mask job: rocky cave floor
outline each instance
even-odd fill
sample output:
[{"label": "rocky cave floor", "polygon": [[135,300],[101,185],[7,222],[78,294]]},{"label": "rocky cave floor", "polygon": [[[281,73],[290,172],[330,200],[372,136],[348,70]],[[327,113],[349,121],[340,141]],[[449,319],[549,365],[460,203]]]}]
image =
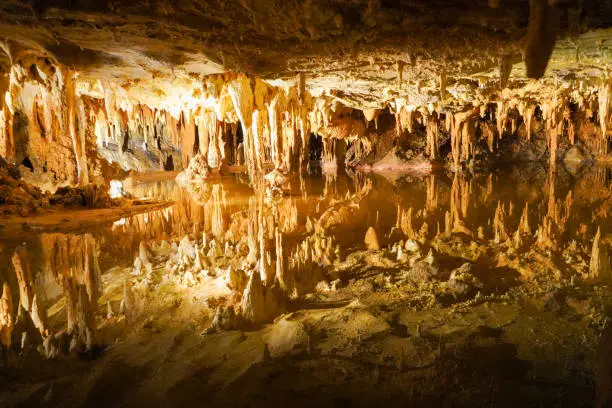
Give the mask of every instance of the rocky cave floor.
[{"label": "rocky cave floor", "polygon": [[[18,238],[5,237],[0,254],[7,259],[25,249],[20,268],[33,271],[34,279],[25,283],[18,278],[13,291],[36,293],[43,318],[21,310],[15,324],[14,345],[0,366],[0,403],[6,406],[174,406],[204,404],[211,406],[407,406],[593,406],[597,387],[606,390],[606,380],[595,376],[609,367],[607,336],[612,295],[608,287],[610,237],[599,233],[610,229],[610,169],[586,166],[577,172],[528,167],[486,174],[380,175],[357,173],[351,177],[326,174],[314,180],[292,180],[293,190],[280,198],[251,192],[237,177],[179,187],[172,181],[134,183],[131,193],[176,202],[173,206],[82,231],[20,234]],[[66,246],[70,268],[81,258],[94,259],[99,280],[83,278],[85,288],[99,287],[89,312],[80,300],[71,306],[69,284],[56,277],[66,273],[59,255]],[[43,320],[42,338],[20,334],[37,329]]]}]

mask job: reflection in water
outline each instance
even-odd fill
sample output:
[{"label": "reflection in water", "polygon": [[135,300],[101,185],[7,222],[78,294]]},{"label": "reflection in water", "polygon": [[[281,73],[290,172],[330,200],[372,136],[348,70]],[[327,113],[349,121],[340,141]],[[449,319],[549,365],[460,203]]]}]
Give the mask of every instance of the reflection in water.
[{"label": "reflection in water", "polygon": [[[305,301],[345,301],[384,289],[402,288],[396,296],[417,311],[474,301],[480,297],[502,295],[521,282],[540,281],[551,272],[557,282],[612,278],[609,256],[612,226],[611,171],[603,168],[577,174],[521,168],[486,174],[439,174],[395,177],[358,173],[351,178],[327,173],[323,178],[290,180],[289,194],[278,198],[254,192],[235,177],[218,182],[181,187],[169,180],[132,185],[128,192],[136,196],[172,200],[175,204],[167,208],[126,218],[84,233],[32,233],[25,241],[1,240],[0,278],[4,283],[0,313],[0,338],[4,348],[20,352],[37,347],[48,358],[74,353],[94,354],[115,341],[122,326],[125,332],[140,319],[152,319],[151,314],[173,292],[188,295],[190,306],[175,322],[198,319],[197,326],[207,333],[238,329],[254,329],[286,312],[298,310]],[[364,251],[366,231],[375,238],[382,251]],[[385,279],[367,281],[380,272]],[[510,270],[517,281],[508,281]],[[426,289],[431,300],[422,300]],[[537,293],[530,285],[526,293]]]}]

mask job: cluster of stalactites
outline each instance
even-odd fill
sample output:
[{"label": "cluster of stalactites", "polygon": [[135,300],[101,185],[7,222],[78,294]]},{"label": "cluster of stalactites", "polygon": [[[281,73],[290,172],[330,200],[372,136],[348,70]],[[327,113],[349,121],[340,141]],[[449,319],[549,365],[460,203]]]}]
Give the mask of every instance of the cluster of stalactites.
[{"label": "cluster of stalactites", "polygon": [[312,97],[305,90],[303,76],[298,77],[297,85],[284,88],[271,86],[260,79],[251,80],[245,76],[241,75],[227,84],[227,92],[230,96],[237,117],[241,124],[244,138],[244,151],[245,163],[250,174],[255,174],[264,171],[266,164],[270,163],[276,169],[282,169],[286,171],[292,171],[304,164],[311,130],[316,123],[318,105],[314,103]]},{"label": "cluster of stalactites", "polygon": [[[76,98],[75,85],[75,79],[76,73],[52,64],[47,60],[37,60],[27,67],[17,64],[12,66],[9,73],[0,77],[0,155],[11,161],[24,159],[16,156],[23,153],[17,151],[17,147],[20,141],[15,140],[14,127],[15,114],[24,115],[28,123],[27,132],[35,132],[43,139],[49,142],[54,142],[68,134],[71,139],[73,152],[79,165],[78,169],[79,179],[87,183],[87,173],[84,168],[83,158],[84,146],[82,142],[85,133],[84,126],[79,126],[77,116],[82,109],[81,101]],[[43,148],[39,153],[44,156],[47,152]]]},{"label": "cluster of stalactites", "polygon": [[[489,149],[492,153],[496,146],[496,141],[503,138],[506,134],[517,135],[522,122],[526,139],[531,140],[533,132],[533,120],[539,107],[542,115],[550,154],[550,162],[555,163],[559,137],[566,135],[571,145],[576,142],[581,120],[597,118],[603,139],[607,141],[612,117],[612,79],[604,79],[599,87],[583,91],[567,89],[562,89],[550,99],[538,101],[531,97],[523,98],[502,98],[493,103],[471,106],[457,110],[443,110],[438,113],[433,105],[425,106],[410,105],[402,98],[395,99],[393,105],[396,121],[396,133],[400,135],[405,132],[411,133],[417,130],[416,126],[424,126],[426,131],[426,155],[432,159],[438,158],[440,129],[444,129],[451,139],[451,152],[453,164],[457,166],[461,163],[469,161],[474,152],[473,146],[479,133],[486,141]],[[572,104],[580,110],[580,114],[573,113]]]}]

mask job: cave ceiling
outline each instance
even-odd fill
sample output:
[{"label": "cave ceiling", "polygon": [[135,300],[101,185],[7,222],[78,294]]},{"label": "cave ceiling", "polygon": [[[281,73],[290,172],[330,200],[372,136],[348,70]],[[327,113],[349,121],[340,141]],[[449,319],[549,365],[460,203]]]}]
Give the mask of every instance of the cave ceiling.
[{"label": "cave ceiling", "polygon": [[[523,0],[413,0],[383,1],[378,0],[294,1],[253,0],[209,1],[124,0],[106,1],[81,0],[31,1],[5,0],[0,3],[0,71],[8,73],[13,63],[29,64],[47,59],[77,71],[89,92],[96,93],[96,84],[112,83],[123,88],[130,97],[153,106],[165,106],[197,94],[204,76],[231,71],[257,76],[273,82],[294,82],[299,73],[304,73],[307,89],[314,95],[325,94],[355,108],[379,108],[400,97],[419,106],[440,103],[463,105],[500,92],[500,65],[512,66],[506,92],[545,92],[546,87],[596,80],[611,74],[612,60],[612,1],[531,1]],[[545,14],[531,41],[545,48],[548,41],[554,48],[544,77],[537,81],[528,79],[524,61],[528,57],[530,20],[537,12]],[[557,41],[550,42],[548,28],[552,23]]]}]

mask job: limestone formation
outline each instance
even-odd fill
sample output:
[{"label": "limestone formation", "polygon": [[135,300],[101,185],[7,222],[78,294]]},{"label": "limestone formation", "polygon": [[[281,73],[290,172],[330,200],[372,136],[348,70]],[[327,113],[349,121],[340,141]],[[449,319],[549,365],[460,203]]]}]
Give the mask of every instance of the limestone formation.
[{"label": "limestone formation", "polygon": [[373,227],[369,227],[366,233],[364,240],[364,244],[365,244],[367,249],[370,250],[380,250],[380,246],[376,231]]},{"label": "limestone formation", "polygon": [[12,335],[15,323],[14,318],[13,301],[10,288],[7,282],[4,282],[2,296],[0,299],[0,344],[6,349],[10,349],[12,342]]},{"label": "limestone formation", "polygon": [[609,249],[605,242],[602,242],[601,231],[599,227],[593,241],[591,256],[589,267],[589,273],[590,277],[605,280],[612,278],[612,269]]},{"label": "limestone formation", "polygon": [[[0,5],[0,262],[0,343],[8,363],[7,406],[94,404],[102,389],[112,405],[154,401],[160,405],[206,401],[213,405],[257,406],[277,402],[289,405],[296,395],[310,395],[312,405],[373,405],[386,399],[409,405],[524,405],[556,405],[583,405],[595,394],[590,356],[608,322],[610,257],[612,86],[612,7],[609,1],[554,0],[326,1],[46,1],[4,0]],[[499,367],[517,369],[517,355],[533,372],[509,375]],[[533,373],[547,390],[534,393]],[[63,354],[82,359],[65,365]],[[34,352],[53,360],[41,365]],[[275,392],[263,396],[261,383]]]}]

